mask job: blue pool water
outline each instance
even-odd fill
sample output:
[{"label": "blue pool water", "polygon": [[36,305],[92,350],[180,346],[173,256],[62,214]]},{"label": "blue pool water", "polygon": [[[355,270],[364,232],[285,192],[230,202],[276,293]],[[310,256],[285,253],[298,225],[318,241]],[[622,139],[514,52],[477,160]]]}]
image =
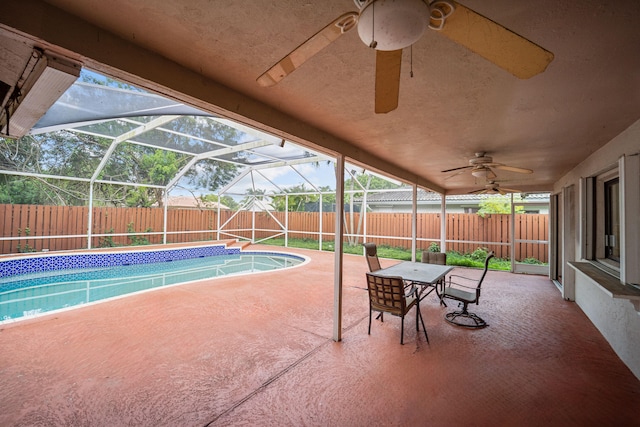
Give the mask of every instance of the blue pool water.
[{"label": "blue pool water", "polygon": [[23,274],[0,278],[0,323],[30,317],[49,312],[156,288],[215,277],[268,271],[296,266],[304,262],[304,258],[287,254],[253,252],[225,255],[221,255],[152,263],[90,268],[70,269]]}]

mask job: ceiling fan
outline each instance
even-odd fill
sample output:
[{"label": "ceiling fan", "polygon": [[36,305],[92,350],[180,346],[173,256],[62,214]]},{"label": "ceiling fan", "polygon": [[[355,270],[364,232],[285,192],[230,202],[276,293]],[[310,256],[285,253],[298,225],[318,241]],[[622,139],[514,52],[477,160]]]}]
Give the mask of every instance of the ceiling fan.
[{"label": "ceiling fan", "polygon": [[498,194],[505,195],[511,193],[522,193],[522,191],[520,190],[505,188],[500,187],[498,183],[490,180],[484,187],[484,188],[470,192],[470,194]]},{"label": "ceiling fan", "polygon": [[275,85],[324,48],[355,27],[364,44],[376,50],[375,113],[387,113],[397,108],[398,102],[402,49],[411,45],[420,39],[427,28],[432,29],[474,52],[519,78],[526,79],[543,72],[554,57],[553,53],[466,7],[454,1],[400,0],[353,0],[359,11],[348,12],[338,17],[275,64],[257,79],[258,84],[265,87]]},{"label": "ceiling fan", "polygon": [[470,170],[472,175],[477,178],[484,178],[490,180],[495,179],[497,176],[492,168],[513,172],[527,174],[534,173],[531,169],[516,167],[494,162],[492,157],[487,155],[486,152],[476,152],[474,157],[469,160],[469,165],[440,171],[443,173],[458,171],[445,179],[449,179]]}]

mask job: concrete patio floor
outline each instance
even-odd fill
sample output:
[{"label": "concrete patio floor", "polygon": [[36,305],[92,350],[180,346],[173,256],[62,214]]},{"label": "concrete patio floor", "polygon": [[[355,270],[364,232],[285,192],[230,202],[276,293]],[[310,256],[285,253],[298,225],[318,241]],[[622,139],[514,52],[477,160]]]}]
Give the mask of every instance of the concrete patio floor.
[{"label": "concrete patio floor", "polygon": [[[427,345],[422,332],[416,335],[413,311],[407,321],[404,346],[399,345],[400,319],[386,315],[384,323],[373,321],[371,336],[367,334],[368,318],[364,257],[344,255],[343,341],[332,342],[333,292],[333,253],[286,249],[312,257],[307,265],[283,271],[211,280],[166,288],[39,318],[0,326],[0,426],[190,426],[265,425],[356,426],[379,425],[410,426],[425,425],[442,426],[640,426],[640,381],[625,366],[575,303],[563,301],[548,277],[489,272],[481,302],[473,309],[491,325],[480,331],[451,326],[442,319],[448,308],[440,307],[431,295],[420,304],[431,342]],[[466,275],[480,275],[478,270],[458,269]],[[251,250],[274,248],[255,244]],[[384,267],[395,261],[382,260]]]}]

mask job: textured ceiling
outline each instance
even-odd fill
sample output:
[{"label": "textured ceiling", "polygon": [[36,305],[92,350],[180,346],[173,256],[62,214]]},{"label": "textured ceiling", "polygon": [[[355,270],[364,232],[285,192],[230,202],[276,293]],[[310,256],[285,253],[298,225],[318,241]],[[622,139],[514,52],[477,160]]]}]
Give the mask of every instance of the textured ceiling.
[{"label": "textured ceiling", "polygon": [[497,162],[535,170],[532,176],[497,170],[499,180],[508,182],[505,186],[527,190],[550,189],[552,184],[578,163],[640,118],[640,3],[635,0],[611,2],[591,1],[468,0],[462,3],[554,53],[555,58],[545,72],[525,81],[518,79],[430,29],[412,48],[404,50],[398,110],[382,115],[373,114],[375,53],[361,42],[355,30],[344,35],[274,87],[264,88],[256,84],[256,78],[282,57],[342,13],[356,9],[352,0],[304,1],[300,0],[164,1],[146,0],[52,0],[46,2],[149,50],[159,54],[217,82],[403,168],[451,193],[478,189],[485,183],[465,173],[451,178],[439,171],[466,165],[476,151],[486,151]]}]

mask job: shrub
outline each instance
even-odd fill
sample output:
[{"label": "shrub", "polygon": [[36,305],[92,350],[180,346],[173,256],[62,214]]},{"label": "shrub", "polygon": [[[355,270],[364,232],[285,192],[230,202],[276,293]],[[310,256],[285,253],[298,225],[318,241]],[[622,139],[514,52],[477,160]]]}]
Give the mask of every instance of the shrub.
[{"label": "shrub", "polygon": [[[112,236],[106,236],[99,238],[99,247],[113,247],[117,246]],[[115,232],[114,228],[111,228],[107,230],[106,229],[105,234],[111,234]]]},{"label": "shrub", "polygon": [[437,253],[441,252],[439,244],[435,242],[431,242],[427,250],[427,251]]},{"label": "shrub", "polygon": [[486,258],[488,253],[488,249],[486,248],[482,248],[478,247],[474,252],[470,254],[471,259],[484,262]]}]

